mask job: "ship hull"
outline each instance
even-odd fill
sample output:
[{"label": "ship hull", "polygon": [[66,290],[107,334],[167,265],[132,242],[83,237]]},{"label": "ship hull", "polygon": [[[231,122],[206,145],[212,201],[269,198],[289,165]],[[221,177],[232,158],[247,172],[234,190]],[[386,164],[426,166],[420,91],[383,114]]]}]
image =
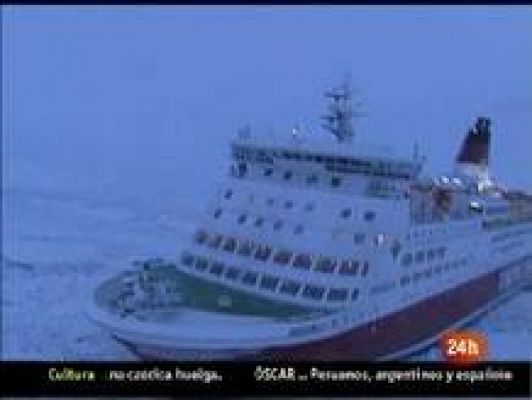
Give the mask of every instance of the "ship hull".
[{"label": "ship hull", "polygon": [[515,293],[530,282],[530,270],[528,264],[519,265],[511,280],[505,278],[504,273],[511,268],[516,269],[513,264],[485,275],[376,320],[345,332],[322,339],[301,344],[242,351],[223,350],[193,351],[180,349],[178,343],[173,348],[137,344],[125,342],[129,349],[144,359],[199,360],[256,360],[333,361],[374,360],[404,357],[433,343],[444,330],[465,324],[489,309],[498,302]]}]

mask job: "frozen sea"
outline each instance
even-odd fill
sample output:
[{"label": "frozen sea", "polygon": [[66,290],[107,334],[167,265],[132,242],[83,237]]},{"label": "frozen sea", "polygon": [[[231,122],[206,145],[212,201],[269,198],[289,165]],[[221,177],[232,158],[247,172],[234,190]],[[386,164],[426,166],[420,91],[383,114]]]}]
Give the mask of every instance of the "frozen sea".
[{"label": "frozen sea", "polygon": [[[128,267],[132,261],[150,257],[175,257],[179,248],[179,243],[191,233],[195,218],[208,198],[201,201],[179,198],[168,204],[132,197],[109,198],[100,193],[76,196],[60,192],[44,182],[44,186],[27,188],[15,186],[3,190],[2,309],[2,355],[4,359],[31,360],[135,360],[134,356],[110,338],[107,333],[91,323],[84,314],[83,305],[89,295],[91,285],[103,276]],[[474,326],[487,333],[491,347],[490,358],[496,360],[532,360],[532,291],[525,291],[478,320]],[[413,357],[417,359],[434,360],[440,357],[437,349],[431,348]]]}]

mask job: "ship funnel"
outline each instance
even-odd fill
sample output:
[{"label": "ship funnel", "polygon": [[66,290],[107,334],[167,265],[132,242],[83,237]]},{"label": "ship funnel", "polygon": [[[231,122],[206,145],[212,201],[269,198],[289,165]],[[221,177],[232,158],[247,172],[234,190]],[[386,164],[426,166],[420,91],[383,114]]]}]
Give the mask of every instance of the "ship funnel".
[{"label": "ship funnel", "polygon": [[491,121],[489,118],[481,117],[477,119],[473,128],[469,130],[462,144],[456,159],[456,171],[460,176],[473,179],[478,182],[482,181],[486,182],[489,181],[488,170],[491,133],[490,129]]},{"label": "ship funnel", "polygon": [[489,151],[491,134],[490,129],[491,122],[489,118],[479,117],[476,122],[474,128],[470,129],[463,143],[459,153],[456,159],[457,163],[463,163],[487,166],[489,161]]}]

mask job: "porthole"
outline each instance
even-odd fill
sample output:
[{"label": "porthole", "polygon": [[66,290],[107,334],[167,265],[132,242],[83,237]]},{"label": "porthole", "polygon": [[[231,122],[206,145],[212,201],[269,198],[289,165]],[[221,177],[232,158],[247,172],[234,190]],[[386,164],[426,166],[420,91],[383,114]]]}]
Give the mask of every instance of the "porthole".
[{"label": "porthole", "polygon": [[330,288],[327,294],[327,301],[335,302],[338,301],[344,301],[347,299],[348,293],[348,289],[346,289]]},{"label": "porthole", "polygon": [[280,278],[278,277],[273,276],[269,275],[264,275],[261,279],[259,286],[262,289],[270,290],[271,291],[275,291],[279,282]]},{"label": "porthole", "polygon": [[303,290],[302,295],[304,297],[315,300],[320,300],[323,296],[326,288],[314,285],[306,285]]},{"label": "porthole", "polygon": [[246,284],[247,285],[254,286],[256,283],[258,279],[258,273],[249,271],[245,273],[242,279],[242,283]]},{"label": "porthole", "polygon": [[279,289],[279,292],[285,294],[292,295],[290,296],[295,296],[298,292],[301,286],[302,285],[294,281],[283,281]]},{"label": "porthole", "polygon": [[181,263],[185,266],[192,266],[194,261],[194,257],[191,253],[187,252],[183,252],[181,258]]},{"label": "porthole", "polygon": [[342,218],[346,219],[350,217],[352,214],[352,210],[350,208],[346,208],[342,210],[340,214]]},{"label": "porthole", "polygon": [[226,272],[225,277],[230,280],[237,280],[241,273],[241,270],[233,267],[229,267]]},{"label": "porthole", "polygon": [[222,274],[225,268],[224,264],[219,262],[213,262],[209,271],[212,274],[219,276]]},{"label": "porthole", "polygon": [[297,268],[306,269],[310,269],[310,268],[312,264],[312,258],[313,257],[308,254],[296,254],[293,261],[293,266]]},{"label": "porthole", "polygon": [[340,264],[339,273],[343,275],[349,275],[353,276],[357,274],[359,267],[359,262],[354,260],[342,260]]},{"label": "porthole", "polygon": [[364,220],[370,222],[375,220],[376,215],[375,211],[365,211],[364,214]]},{"label": "porthole", "polygon": [[339,187],[341,183],[341,178],[339,177],[332,177],[331,180],[331,185],[334,187]]}]

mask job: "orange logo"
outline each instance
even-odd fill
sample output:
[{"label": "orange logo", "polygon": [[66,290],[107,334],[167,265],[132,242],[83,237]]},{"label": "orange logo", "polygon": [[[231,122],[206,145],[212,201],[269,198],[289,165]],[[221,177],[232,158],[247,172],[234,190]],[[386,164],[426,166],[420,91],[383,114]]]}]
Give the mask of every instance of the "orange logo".
[{"label": "orange logo", "polygon": [[440,339],[440,347],[443,357],[446,361],[454,363],[467,364],[478,362],[486,360],[488,349],[488,341],[486,336],[480,332],[468,330],[462,331],[451,331],[444,333]]}]

